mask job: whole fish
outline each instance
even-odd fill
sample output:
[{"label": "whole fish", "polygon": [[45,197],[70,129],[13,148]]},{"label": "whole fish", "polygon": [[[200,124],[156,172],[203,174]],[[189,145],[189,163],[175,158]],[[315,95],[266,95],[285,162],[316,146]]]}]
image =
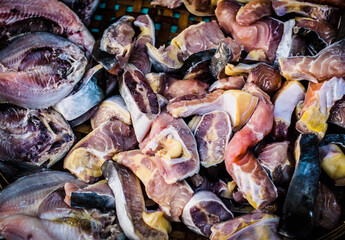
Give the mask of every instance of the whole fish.
[{"label": "whole fish", "polygon": [[39,208],[41,204],[48,195],[59,188],[63,187],[65,183],[69,182],[77,184],[83,187],[83,183],[69,173],[57,171],[44,171],[25,176],[19,179],[4,189],[0,194],[0,218],[12,215],[19,214],[25,214],[35,216],[39,213]]},{"label": "whole fish", "polygon": [[70,93],[77,82],[82,78],[87,62],[84,52],[78,46],[59,36],[43,32],[36,32],[28,34],[16,39],[7,47],[0,52],[0,96],[13,103],[22,107],[37,108],[46,108],[56,103],[65,97]]}]

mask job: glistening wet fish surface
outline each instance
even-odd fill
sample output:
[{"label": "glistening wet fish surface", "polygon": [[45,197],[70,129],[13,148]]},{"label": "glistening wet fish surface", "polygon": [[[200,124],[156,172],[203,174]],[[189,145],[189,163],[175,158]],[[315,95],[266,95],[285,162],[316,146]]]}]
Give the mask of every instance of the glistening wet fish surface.
[{"label": "glistening wet fish surface", "polygon": [[35,109],[28,109],[6,104],[0,104],[0,158],[10,161],[16,160],[20,161],[24,161],[37,166],[45,165],[50,166],[52,165],[62,158],[69,150],[72,146],[75,140],[75,136],[71,128],[64,118],[57,112],[52,109],[45,109],[41,110]]},{"label": "glistening wet fish surface", "polygon": [[[56,0],[1,0],[0,3],[0,22],[1,26],[8,27],[21,21],[26,20],[41,18],[48,20],[53,23],[54,28],[53,33],[67,36],[69,40],[86,49],[91,54],[93,47],[95,41],[93,37],[83,24],[76,14],[64,4]],[[31,32],[30,26],[29,28],[27,32]],[[4,31],[7,36],[8,32]],[[21,27],[19,23],[17,27]]]},{"label": "glistening wet fish surface", "polygon": [[13,103],[22,107],[37,108],[46,108],[56,103],[65,97],[72,91],[74,86],[83,76],[87,62],[84,52],[78,46],[59,36],[44,32],[37,32],[28,34],[16,39],[7,47],[0,52],[0,96]]}]

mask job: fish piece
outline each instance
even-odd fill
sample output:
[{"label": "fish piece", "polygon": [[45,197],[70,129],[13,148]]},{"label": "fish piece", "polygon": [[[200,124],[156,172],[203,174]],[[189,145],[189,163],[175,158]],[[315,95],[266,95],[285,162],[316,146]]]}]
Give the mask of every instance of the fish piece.
[{"label": "fish piece", "polygon": [[105,98],[105,94],[103,90],[100,85],[104,79],[100,79],[101,75],[101,71],[105,69],[99,64],[88,70],[87,72],[77,87],[70,95],[63,99],[53,106],[55,110],[62,114],[67,121],[71,121],[81,116],[97,105]]},{"label": "fish piece", "polygon": [[198,24],[192,25],[185,29],[177,36],[171,40],[171,43],[168,47],[162,46],[158,49],[151,44],[146,44],[150,58],[156,70],[162,72],[168,72],[175,71],[182,67],[184,61],[191,55],[195,53],[212,49],[217,47],[220,42],[225,37],[215,20],[211,22],[201,22]]},{"label": "fish piece", "polygon": [[335,180],[339,180],[340,179],[345,178],[345,156],[342,150],[335,144],[329,144],[327,145],[321,146],[319,149],[320,157],[320,161],[321,167],[326,173],[329,177]]},{"label": "fish piece", "polygon": [[220,163],[224,160],[224,155],[226,146],[230,139],[232,131],[231,122],[229,117],[226,112],[218,111],[214,111],[203,115],[198,125],[195,130],[194,134],[198,147],[199,154],[200,158],[200,162],[203,167],[208,167],[216,165]]},{"label": "fish piece", "polygon": [[157,49],[152,44],[148,43],[147,42],[146,46],[150,59],[155,69],[159,72],[171,72],[175,71],[180,68],[183,64],[182,52],[178,47],[174,45],[170,45],[166,47],[164,45]]},{"label": "fish piece", "polygon": [[214,16],[215,14],[214,12],[216,8],[217,0],[208,0],[204,1],[192,0],[183,0],[184,4],[188,11],[194,15],[199,16]]},{"label": "fish piece", "polygon": [[240,60],[243,49],[243,46],[233,39],[229,37],[225,37],[227,38],[222,39],[222,43],[223,42],[231,49],[232,55],[230,59],[231,62],[236,62]]},{"label": "fish piece", "polygon": [[332,44],[320,51],[317,55],[313,56],[297,56],[285,58],[280,58],[278,61],[278,65],[282,76],[289,80],[307,80],[311,81],[315,83],[330,79],[333,77],[339,77],[337,78],[345,77],[345,68],[343,67],[345,63],[345,39]]},{"label": "fish piece", "polygon": [[[6,28],[21,21],[36,18],[42,18],[53,22],[56,27],[53,32],[53,33],[65,36],[72,42],[82,47],[91,53],[95,42],[93,37],[75,13],[64,4],[56,0],[38,0],[40,1],[31,0],[27,1],[21,0],[14,2],[10,0],[2,0],[0,4],[0,10],[3,14],[0,18],[0,25]],[[6,30],[1,32],[6,33]]]},{"label": "fish piece", "polygon": [[339,202],[337,201],[335,193],[323,183],[320,183],[316,200],[315,207],[315,221],[316,221],[315,225],[319,227],[321,227],[325,229],[334,229],[339,226],[342,208]]},{"label": "fish piece", "polygon": [[310,234],[313,226],[313,212],[318,190],[319,174],[320,169],[318,145],[318,139],[316,135],[312,134],[301,134],[296,141],[294,154],[296,161],[296,168],[291,180],[285,200],[283,208],[283,212],[279,228],[279,234],[292,238],[305,238]]},{"label": "fish piece", "polygon": [[329,123],[332,123],[344,128],[345,126],[345,97],[343,97],[343,98],[336,102],[331,109],[330,114],[328,120]]},{"label": "fish piece", "polygon": [[139,147],[144,154],[150,154],[155,156],[155,160],[157,164],[159,173],[162,175],[166,183],[171,184],[191,176],[198,172],[200,168],[200,164],[196,141],[191,131],[183,119],[175,119],[170,114],[163,112],[154,120],[150,131],[144,140],[140,143]]},{"label": "fish piece", "polygon": [[243,195],[254,208],[261,209],[271,203],[277,196],[277,190],[265,171],[259,163],[253,153],[248,149],[254,146],[259,142],[271,131],[273,123],[273,107],[269,104],[261,100],[255,110],[251,117],[244,127],[233,136],[226,148],[225,157],[225,165],[228,172],[236,183],[239,189],[243,194]]},{"label": "fish piece", "polygon": [[208,237],[211,235],[211,228],[213,225],[233,218],[233,214],[215,194],[209,191],[201,191],[194,194],[194,195],[190,200],[185,207],[183,211],[182,220],[185,225],[190,229],[195,232],[203,236]]},{"label": "fish piece", "polygon": [[282,16],[289,13],[296,13],[302,16],[312,18],[318,20],[329,22],[336,25],[339,18],[339,9],[331,7],[327,5],[321,5],[313,3],[309,3],[304,1],[290,0],[289,1],[285,0],[276,0],[272,1],[272,5],[273,9],[278,16]]},{"label": "fish piece", "polygon": [[182,31],[179,35],[172,39],[171,44],[178,47],[182,52],[182,56],[184,60],[189,56],[194,53],[196,53],[214,48],[216,48],[222,39],[226,38],[225,37],[219,26],[215,20],[210,22],[201,22],[198,24],[192,25]]},{"label": "fish piece", "polygon": [[72,175],[68,173],[59,171],[42,171],[20,178],[13,183],[7,186],[0,194],[0,218],[16,214],[25,214],[34,216],[38,214],[39,207],[47,195],[60,188],[64,186],[64,184],[68,182],[83,186],[83,183]]},{"label": "fish piece", "polygon": [[121,152],[113,156],[113,160],[131,169],[141,181],[144,185],[148,197],[160,205],[160,207],[167,217],[172,221],[179,222],[179,216],[181,216],[183,209],[187,203],[193,196],[193,191],[185,180],[171,184],[167,184],[159,173],[157,164],[153,156],[142,154],[140,150],[132,150],[134,151]]},{"label": "fish piece", "polygon": [[195,114],[202,115],[210,112],[216,110],[227,112],[229,114],[233,128],[239,128],[244,125],[251,115],[257,105],[258,99],[250,94],[240,90],[232,90],[224,91],[218,90],[211,93],[202,95],[187,95],[173,99],[167,106],[168,112],[174,117],[185,117],[190,116]]},{"label": "fish piece", "polygon": [[253,213],[246,214],[224,222],[216,224],[211,228],[212,233],[210,237],[211,240],[216,240],[225,239],[229,240],[242,239],[254,240],[255,239],[267,239],[278,240],[282,238],[277,234],[277,230],[279,219],[277,216],[271,214],[267,214],[260,212]]},{"label": "fish piece", "polygon": [[134,45],[133,51],[130,57],[129,62],[130,63],[137,67],[143,74],[148,74],[151,70],[151,64],[147,51],[146,47],[146,43],[150,43],[153,47],[155,44],[155,29],[154,24],[152,20],[149,15],[145,14],[147,15],[142,15],[138,16],[134,22],[134,26],[139,27],[141,32],[137,38],[137,39]]},{"label": "fish piece", "polygon": [[182,77],[183,75],[183,79],[193,79],[200,80],[204,82],[207,82],[213,80],[213,79],[210,73],[209,68],[210,62],[216,51],[215,49],[211,49],[207,50],[191,54],[184,62],[180,69],[177,70],[177,74],[178,72]]},{"label": "fish piece", "polygon": [[269,94],[270,94],[280,89],[282,82],[282,78],[278,70],[266,64],[259,64],[259,65],[253,68],[248,75],[247,80],[247,82],[252,82],[254,83],[264,91]]},{"label": "fish piece", "polygon": [[240,8],[237,13],[236,16],[236,22],[242,25],[248,26],[248,25],[252,24],[266,16],[271,16],[272,12],[272,9],[271,0],[253,0],[248,3]]},{"label": "fish piece", "polygon": [[277,189],[268,176],[266,172],[260,164],[252,152],[248,151],[242,156],[237,158],[236,162],[231,163],[231,166],[227,160],[227,151],[225,157],[225,163],[227,167],[229,173],[237,185],[244,198],[256,209],[262,209],[268,205],[276,199],[278,195]]},{"label": "fish piece", "polygon": [[149,226],[143,218],[146,210],[145,205],[144,198],[139,179],[128,168],[110,160],[107,160],[102,166],[102,171],[109,184],[110,187],[116,196],[115,200],[116,202],[116,211],[119,223],[125,234],[129,239],[168,239],[168,232],[171,228],[170,223],[166,220],[165,220],[167,227],[162,231],[155,226]]},{"label": "fish piece", "polygon": [[165,81],[160,91],[158,92],[161,94],[165,97],[170,100],[171,99],[182,96],[192,94],[205,94],[206,90],[209,86],[208,84],[198,80],[194,79],[190,79],[180,80],[170,77],[166,77],[164,81]]},{"label": "fish piece", "polygon": [[0,96],[13,103],[20,106],[32,108],[46,108],[54,104],[64,98],[71,92],[78,81],[82,78],[87,62],[85,55],[79,47],[63,38],[49,33],[38,32],[36,33],[31,33],[15,39],[11,44],[0,52]]},{"label": "fish piece", "polygon": [[65,158],[64,163],[64,168],[69,170],[72,173],[81,179],[86,182],[93,182],[94,180],[102,175],[101,166],[104,161],[112,159],[113,155],[118,152],[134,149],[137,144],[135,137],[133,128],[126,124],[115,118],[112,118],[100,125],[74,146]]},{"label": "fish piece", "polygon": [[245,64],[241,63],[237,65],[229,64],[225,65],[225,74],[229,76],[246,75],[248,74],[247,79],[247,83],[254,83],[264,91],[270,94],[277,90],[281,87],[282,82],[282,78],[278,70],[272,66],[264,63],[252,64]]},{"label": "fish piece", "polygon": [[245,80],[243,76],[230,76],[230,77],[219,79],[221,80],[216,81],[209,87],[208,91],[213,92],[211,91],[220,90],[229,90],[234,89],[241,90],[245,83]]},{"label": "fish piece", "polygon": [[266,56],[268,62],[272,63],[276,56],[276,51],[280,42],[282,38],[284,27],[283,23],[279,21],[272,18],[266,18],[259,20],[252,24],[248,26],[243,26],[236,22],[236,15],[241,6],[240,4],[233,0],[221,0],[217,2],[216,16],[220,26],[226,33],[231,35],[238,43],[244,46],[244,50],[248,52],[255,50],[261,50]]},{"label": "fish piece", "polygon": [[99,50],[95,49],[93,53],[94,58],[106,69],[112,74],[117,75],[122,71],[129,59],[131,55],[133,49],[134,43],[134,38],[135,32],[133,28],[134,17],[125,15],[123,16],[117,21],[109,26],[103,33],[102,37],[99,43]]},{"label": "fish piece", "polygon": [[66,183],[64,186],[65,191],[65,195],[64,202],[71,207],[89,209],[95,208],[100,210],[104,212],[110,211],[115,209],[115,198],[113,193],[111,189],[106,181],[100,181],[96,183],[83,188],[81,188],[75,184],[71,183]]},{"label": "fish piece", "polygon": [[95,129],[100,125],[105,122],[112,117],[115,117],[128,125],[132,125],[131,116],[128,110],[125,102],[121,96],[119,95],[115,95],[108,98],[101,103],[98,109],[94,115],[92,116],[90,122],[91,122],[91,126],[94,130]]},{"label": "fish piece", "polygon": [[139,143],[143,140],[146,134],[149,130],[151,125],[154,120],[160,113],[160,108],[156,94],[154,92],[142,73],[134,66],[129,64],[125,69],[119,80],[119,90],[121,95],[126,103],[128,109],[130,113],[136,137]]},{"label": "fish piece", "polygon": [[275,95],[273,99],[274,107],[274,119],[273,128],[271,134],[273,138],[277,140],[281,139],[287,139],[288,129],[291,123],[291,119],[293,112],[297,105],[300,101],[304,100],[305,96],[305,88],[300,82],[296,81],[287,81],[279,91]]},{"label": "fish piece", "polygon": [[151,1],[151,6],[159,6],[166,7],[170,9],[174,9],[179,7],[183,4],[183,0],[155,0]]},{"label": "fish piece", "polygon": [[223,72],[225,67],[228,62],[239,61],[242,51],[242,46],[241,46],[235,41],[231,38],[229,37],[222,40],[221,41],[218,46],[216,52],[213,56],[210,64],[209,69],[214,78],[221,78],[222,72]]},{"label": "fish piece", "polygon": [[99,3],[99,0],[59,0],[62,1],[64,3],[76,13],[83,22],[85,25],[89,25],[91,20],[91,17],[95,10],[96,10]]},{"label": "fish piece", "polygon": [[11,105],[4,104],[0,104],[0,158],[9,161],[24,161],[36,166],[51,166],[61,159],[71,148],[75,140],[74,134],[70,126],[60,114],[52,109],[45,109],[41,110],[35,109],[27,109]]},{"label": "fish piece", "polygon": [[337,78],[335,77],[329,80],[319,83],[314,83],[310,82],[306,95],[300,118],[296,124],[296,129],[302,133],[313,133],[317,135],[321,139],[323,138],[328,127],[327,120],[330,114],[330,111],[335,102],[341,99],[345,93],[345,80],[342,78]]},{"label": "fish piece", "polygon": [[328,46],[329,45],[336,39],[337,33],[337,29],[331,24],[321,20],[317,20],[310,18],[296,18],[297,23],[296,26],[302,28],[310,30],[315,32],[321,40],[325,42]]},{"label": "fish piece", "polygon": [[294,162],[292,161],[292,157],[289,153],[289,144],[288,140],[283,142],[277,142],[266,145],[265,147],[259,155],[258,160],[262,166],[266,169],[272,179],[274,184],[280,186],[287,186],[291,179],[294,169]]}]

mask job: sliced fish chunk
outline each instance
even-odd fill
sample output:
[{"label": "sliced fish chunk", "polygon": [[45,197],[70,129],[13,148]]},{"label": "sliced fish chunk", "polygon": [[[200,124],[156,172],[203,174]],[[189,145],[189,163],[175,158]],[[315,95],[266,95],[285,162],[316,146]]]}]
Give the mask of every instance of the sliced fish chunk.
[{"label": "sliced fish chunk", "polygon": [[229,114],[233,128],[241,128],[247,121],[253,112],[258,102],[258,98],[244,91],[238,90],[228,90],[226,91],[218,90],[211,93],[198,95],[187,95],[173,99],[167,106],[168,112],[174,117],[185,117],[190,116],[195,114],[202,115],[208,113],[212,111],[217,110],[223,111]]},{"label": "sliced fish chunk", "polygon": [[91,118],[91,126],[94,130],[95,129],[101,124],[105,122],[112,117],[115,117],[128,125],[132,125],[131,116],[128,110],[125,102],[121,96],[119,95],[115,95],[108,98],[101,103],[99,107],[95,113]]},{"label": "sliced fish chunk", "polygon": [[144,185],[147,196],[158,204],[167,217],[172,221],[179,222],[179,218],[182,214],[183,209],[187,203],[193,196],[193,191],[185,180],[171,184],[167,184],[159,173],[157,164],[153,156],[142,154],[140,150],[134,150],[132,151],[118,153],[114,156],[113,160],[131,169],[141,181]]},{"label": "sliced fish chunk", "polygon": [[310,82],[306,95],[300,118],[296,124],[296,129],[302,133],[312,133],[317,135],[321,140],[325,134],[328,127],[327,120],[330,114],[331,109],[335,102],[341,99],[345,93],[345,80],[342,78],[337,78],[335,77],[329,80],[319,83]]},{"label": "sliced fish chunk", "polygon": [[152,89],[142,72],[134,66],[129,64],[125,68],[123,73],[119,80],[120,84],[120,93],[126,103],[128,109],[130,113],[136,137],[140,144],[149,130],[154,119],[158,116],[160,112],[160,108],[157,96]]},{"label": "sliced fish chunk", "polygon": [[143,74],[148,74],[151,70],[151,63],[146,47],[146,43],[150,43],[153,47],[155,44],[155,27],[153,22],[149,15],[145,14],[147,15],[142,15],[138,16],[134,22],[134,26],[139,27],[141,31],[141,32],[137,38],[135,43],[134,46],[133,51],[130,57],[129,62],[130,63],[137,67]]},{"label": "sliced fish chunk", "polygon": [[287,186],[291,179],[294,169],[294,162],[292,161],[292,157],[289,153],[289,144],[288,140],[283,142],[277,142],[266,145],[260,154],[259,153],[258,159],[261,165],[266,169],[275,185],[283,186]]},{"label": "sliced fish chunk", "polygon": [[126,124],[115,118],[112,118],[100,125],[75,145],[64,159],[64,168],[68,170],[81,179],[86,182],[93,182],[94,180],[102,175],[101,167],[104,161],[112,159],[113,155],[118,152],[134,149],[137,144],[135,137],[133,128]]},{"label": "sliced fish chunk", "polygon": [[188,203],[186,205],[183,211],[182,220],[185,225],[190,229],[195,232],[203,236],[208,237],[211,235],[211,227],[215,224],[231,219],[234,217],[232,213],[225,205],[213,192],[207,191],[200,191],[195,193]]},{"label": "sliced fish chunk", "polygon": [[157,117],[153,123],[150,131],[144,141],[139,145],[142,152],[146,154],[150,154],[155,156],[155,160],[158,166],[158,170],[163,177],[167,184],[171,184],[191,176],[198,172],[200,168],[200,164],[196,141],[191,131],[183,119],[175,119],[169,113],[164,112]]},{"label": "sliced fish chunk", "polygon": [[344,66],[345,62],[345,38],[327,47],[320,51],[317,55],[313,56],[298,56],[278,59],[278,64],[281,74],[288,80],[307,80],[311,81],[315,83],[331,79],[332,77],[336,77],[340,78],[345,77],[345,70]]},{"label": "sliced fish chunk", "polygon": [[262,52],[267,62],[273,63],[276,57],[276,52],[279,44],[282,38],[284,27],[283,23],[278,20],[271,18],[264,18],[253,23],[253,24],[246,26],[240,25],[236,20],[236,16],[241,7],[241,6],[237,1],[231,0],[221,0],[217,2],[216,16],[220,26],[224,31],[225,33],[229,34],[240,44],[244,46],[244,50],[248,52],[254,50],[258,50]]},{"label": "sliced fish chunk", "polygon": [[131,170],[124,166],[108,159],[102,166],[102,171],[115,195],[116,207],[116,211],[119,223],[125,234],[130,239],[137,239],[135,240],[144,239],[168,239],[168,230],[172,230],[170,224],[162,215],[162,217],[165,221],[166,228],[163,231],[157,230],[157,226],[151,226],[146,223],[144,218],[146,213],[144,198],[139,179],[134,174]]},{"label": "sliced fish chunk", "polygon": [[216,165],[222,162],[224,158],[225,149],[230,139],[232,132],[231,122],[229,117],[226,112],[218,111],[214,111],[203,115],[194,132],[194,134],[198,147],[199,154],[200,158],[200,162],[203,167],[208,167]]},{"label": "sliced fish chunk", "polygon": [[135,19],[131,16],[124,15],[117,21],[109,26],[103,33],[103,35],[99,43],[99,49],[95,49],[93,53],[94,58],[108,70],[112,74],[116,75],[120,73],[125,66],[129,59],[131,55],[133,49],[134,43],[134,38],[135,32],[133,28],[133,23]]}]

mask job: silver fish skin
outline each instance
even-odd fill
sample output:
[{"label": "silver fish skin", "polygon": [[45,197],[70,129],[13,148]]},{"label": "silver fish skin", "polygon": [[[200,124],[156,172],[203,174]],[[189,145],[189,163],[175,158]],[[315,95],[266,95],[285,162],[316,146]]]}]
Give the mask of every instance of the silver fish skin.
[{"label": "silver fish skin", "polygon": [[34,216],[38,214],[39,207],[46,197],[55,190],[64,186],[64,184],[68,182],[77,184],[83,186],[81,182],[76,178],[72,175],[68,173],[59,171],[44,171],[22,177],[4,189],[0,194],[0,218],[12,215],[19,214],[25,214]]},{"label": "silver fish skin", "polygon": [[43,32],[37,32],[28,34],[16,39],[6,48],[0,52],[0,96],[4,98],[10,102],[23,107],[34,108],[46,108],[56,103],[68,95],[76,84],[83,76],[87,63],[87,59],[84,53],[78,46],[59,36]]},{"label": "silver fish skin", "polygon": [[53,106],[53,108],[62,114],[67,121],[71,121],[78,118],[89,111],[98,104],[105,98],[105,94],[99,83],[104,79],[97,79],[101,76],[100,72],[104,69],[100,64],[93,67],[87,71],[83,78],[71,94]]},{"label": "silver fish skin", "polygon": [[13,160],[30,163],[32,165],[40,166],[42,165],[51,166],[63,157],[69,150],[76,139],[70,126],[60,114],[52,109],[45,109],[41,110],[33,109],[27,109],[11,105],[1,104],[0,107],[0,158],[9,161],[13,162]]},{"label": "silver fish skin", "polygon": [[86,28],[77,15],[62,2],[55,0],[15,0],[17,1],[9,0],[0,0],[0,25],[10,25],[16,22],[28,19],[36,18],[40,17],[51,21],[55,23],[59,26],[60,30],[59,34],[67,36],[69,40],[86,49],[91,54],[95,41],[94,38]]}]

